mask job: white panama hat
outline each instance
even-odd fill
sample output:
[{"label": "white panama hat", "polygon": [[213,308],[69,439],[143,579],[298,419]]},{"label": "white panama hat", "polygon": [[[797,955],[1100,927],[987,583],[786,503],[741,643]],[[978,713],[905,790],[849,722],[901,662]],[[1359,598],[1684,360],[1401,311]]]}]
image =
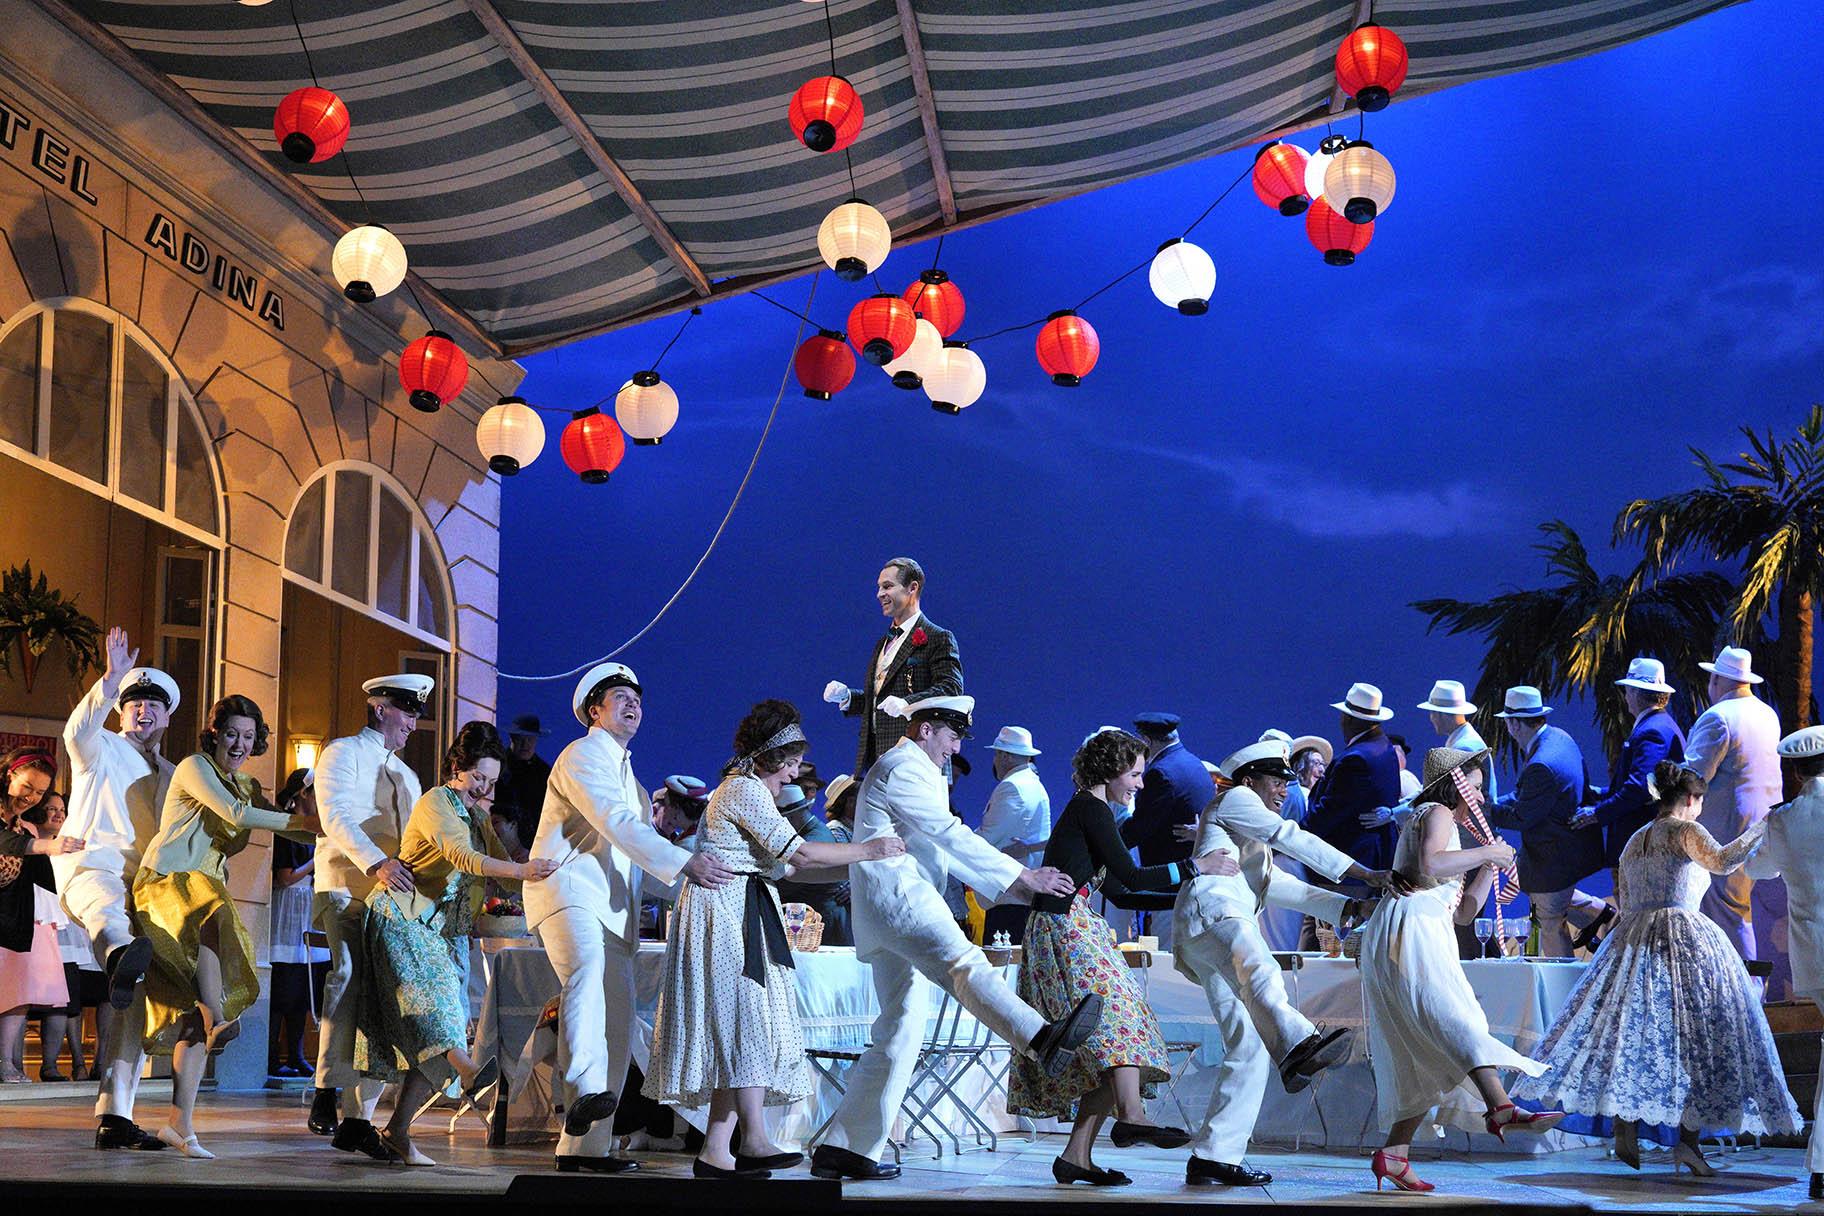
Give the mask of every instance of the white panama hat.
[{"label": "white panama hat", "polygon": [[1374,722],[1383,722],[1391,719],[1394,715],[1392,710],[1385,707],[1381,690],[1374,685],[1358,682],[1351,685],[1343,702],[1333,703],[1331,707],[1359,720]]}]

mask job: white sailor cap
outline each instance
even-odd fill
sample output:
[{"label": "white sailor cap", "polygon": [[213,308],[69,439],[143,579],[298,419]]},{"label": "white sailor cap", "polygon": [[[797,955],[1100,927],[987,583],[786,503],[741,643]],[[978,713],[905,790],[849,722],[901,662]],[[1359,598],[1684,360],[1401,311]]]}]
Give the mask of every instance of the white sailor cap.
[{"label": "white sailor cap", "polygon": [[890,716],[906,718],[915,722],[922,718],[934,720],[951,727],[964,737],[968,737],[975,703],[971,695],[925,697],[912,703],[897,697],[883,698],[877,707]]},{"label": "white sailor cap", "polygon": [[130,701],[148,699],[162,701],[169,710],[175,711],[181,700],[180,690],[174,679],[162,670],[152,667],[136,667],[129,670],[123,678],[116,700],[117,705],[124,705]]},{"label": "white sailor cap", "polygon": [[363,691],[371,698],[383,699],[401,709],[422,715],[435,685],[434,679],[427,675],[412,673],[398,673],[368,680],[362,684]]},{"label": "white sailor cap", "polygon": [[1290,777],[1294,775],[1289,764],[1287,743],[1277,739],[1264,739],[1235,751],[1221,763],[1218,770],[1221,776],[1232,781],[1244,770],[1251,769],[1267,775]]},{"label": "white sailor cap", "polygon": [[1803,759],[1824,755],[1824,726],[1810,726],[1791,733],[1780,740],[1777,746],[1777,752],[1782,758]]},{"label": "white sailor cap", "polygon": [[617,662],[603,662],[590,668],[574,688],[572,701],[573,715],[586,729],[590,724],[588,717],[588,706],[610,688],[620,686],[629,687],[643,696],[643,690],[634,671],[625,665]]}]

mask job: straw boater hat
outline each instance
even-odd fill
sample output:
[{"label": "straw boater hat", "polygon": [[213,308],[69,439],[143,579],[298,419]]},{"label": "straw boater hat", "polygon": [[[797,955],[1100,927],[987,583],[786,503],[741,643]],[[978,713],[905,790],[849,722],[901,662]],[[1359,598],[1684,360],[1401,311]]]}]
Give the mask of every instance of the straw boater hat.
[{"label": "straw boater hat", "polygon": [[1477,712],[1477,707],[1467,699],[1464,686],[1461,682],[1450,680],[1437,680],[1426,701],[1416,706],[1421,711],[1471,715]]},{"label": "straw boater hat", "polygon": [[1393,717],[1393,711],[1385,707],[1381,690],[1374,685],[1358,682],[1351,685],[1344,700],[1330,706],[1351,717],[1370,722],[1385,722]]},{"label": "straw boater hat", "polygon": [[823,791],[826,808],[834,807],[843,794],[858,783],[853,776],[845,773],[837,776],[830,781]]},{"label": "straw boater hat", "polygon": [[1660,660],[1646,657],[1637,657],[1631,660],[1626,675],[1615,681],[1616,686],[1630,687],[1647,692],[1669,694],[1675,690],[1665,681],[1665,666]]},{"label": "straw boater hat", "polygon": [[1484,748],[1473,751],[1446,747],[1431,748],[1426,754],[1423,769],[1423,783],[1420,791],[1409,801],[1415,806],[1425,803],[1441,801],[1442,785],[1454,771],[1469,765],[1478,764],[1490,755],[1489,749]]},{"label": "straw boater hat", "polygon": [[1731,682],[1754,685],[1762,683],[1764,678],[1752,672],[1752,656],[1750,651],[1737,647],[1723,647],[1714,662],[1701,662],[1697,665],[1705,671]]},{"label": "straw boater hat", "polygon": [[1328,739],[1313,735],[1306,735],[1293,738],[1288,745],[1289,756],[1296,758],[1300,753],[1309,750],[1316,751],[1327,767],[1333,760],[1333,745]]}]

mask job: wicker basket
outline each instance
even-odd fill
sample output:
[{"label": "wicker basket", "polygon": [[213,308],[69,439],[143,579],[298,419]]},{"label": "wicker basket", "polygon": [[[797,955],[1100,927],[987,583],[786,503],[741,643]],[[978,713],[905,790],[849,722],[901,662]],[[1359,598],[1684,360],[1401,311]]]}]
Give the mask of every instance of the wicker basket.
[{"label": "wicker basket", "polygon": [[806,904],[789,902],[782,905],[787,938],[792,950],[800,952],[814,952],[819,949],[824,929],[824,921],[820,914]]}]

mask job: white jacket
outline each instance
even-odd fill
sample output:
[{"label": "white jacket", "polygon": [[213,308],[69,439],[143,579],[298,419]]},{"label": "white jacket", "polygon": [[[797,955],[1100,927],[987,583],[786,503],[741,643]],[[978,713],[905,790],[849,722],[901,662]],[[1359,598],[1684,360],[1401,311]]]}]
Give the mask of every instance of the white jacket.
[{"label": "white jacket", "polygon": [[692,854],[666,840],[651,824],[650,802],[632,773],[629,751],[599,725],[566,747],[552,767],[538,829],[529,856],[561,863],[549,878],[523,886],[528,926],[535,927],[562,909],[581,908],[596,916],[608,931],[629,943],[637,943],[639,906],[646,873],[665,885],[675,883]]},{"label": "white jacket", "polygon": [[1765,838],[1744,869],[1754,879],[1785,877],[1789,920],[1789,950],[1794,991],[1804,995],[1824,995],[1824,776],[1807,781],[1797,798],[1769,813]]},{"label": "white jacket", "polygon": [[316,765],[314,786],[325,840],[316,855],[315,892],[341,892],[360,900],[372,890],[375,881],[370,872],[386,860],[397,856],[400,840],[414,805],[422,795],[420,779],[396,754],[386,748],[382,736],[370,727],[326,744]]},{"label": "white jacket", "polygon": [[1334,882],[1352,866],[1352,858],[1268,808],[1259,796],[1245,786],[1235,786],[1211,802],[1202,813],[1192,856],[1200,856],[1214,849],[1225,849],[1238,859],[1240,872],[1234,875],[1198,875],[1181,887],[1175,905],[1174,934],[1181,935],[1206,932],[1223,918],[1254,919],[1267,903],[1299,909],[1332,923],[1340,916],[1346,897],[1314,888],[1272,865],[1273,853],[1284,853]]},{"label": "white jacket", "polygon": [[1699,821],[1724,844],[1764,816],[1782,797],[1782,781],[1777,745],[1782,733],[1776,710],[1753,696],[1727,698],[1712,705],[1694,722],[1685,746],[1685,764],[1709,782]]},{"label": "white jacket", "polygon": [[1041,844],[1049,839],[1052,825],[1048,793],[1033,767],[1029,763],[1000,781],[992,792],[983,816],[979,835],[996,848],[1004,850],[1015,840]]},{"label": "white jacket", "polygon": [[904,840],[907,852],[901,856],[853,864],[850,868],[852,923],[858,957],[865,959],[881,952],[907,929],[936,919],[953,920],[941,896],[951,870],[988,902],[997,901],[1026,868],[977,835],[951,813],[944,776],[928,756],[909,739],[902,739],[871,766],[857,795],[854,840],[858,843],[889,836]]},{"label": "white jacket", "polygon": [[71,760],[72,779],[63,834],[87,840],[85,851],[51,858],[59,890],[66,890],[72,877],[82,869],[116,874],[130,887],[144,849],[157,832],[161,810],[175,765],[160,755],[154,768],[139,748],[121,734],[105,730],[106,720],[115,707],[98,680],[74,709],[64,728],[63,741]]}]

